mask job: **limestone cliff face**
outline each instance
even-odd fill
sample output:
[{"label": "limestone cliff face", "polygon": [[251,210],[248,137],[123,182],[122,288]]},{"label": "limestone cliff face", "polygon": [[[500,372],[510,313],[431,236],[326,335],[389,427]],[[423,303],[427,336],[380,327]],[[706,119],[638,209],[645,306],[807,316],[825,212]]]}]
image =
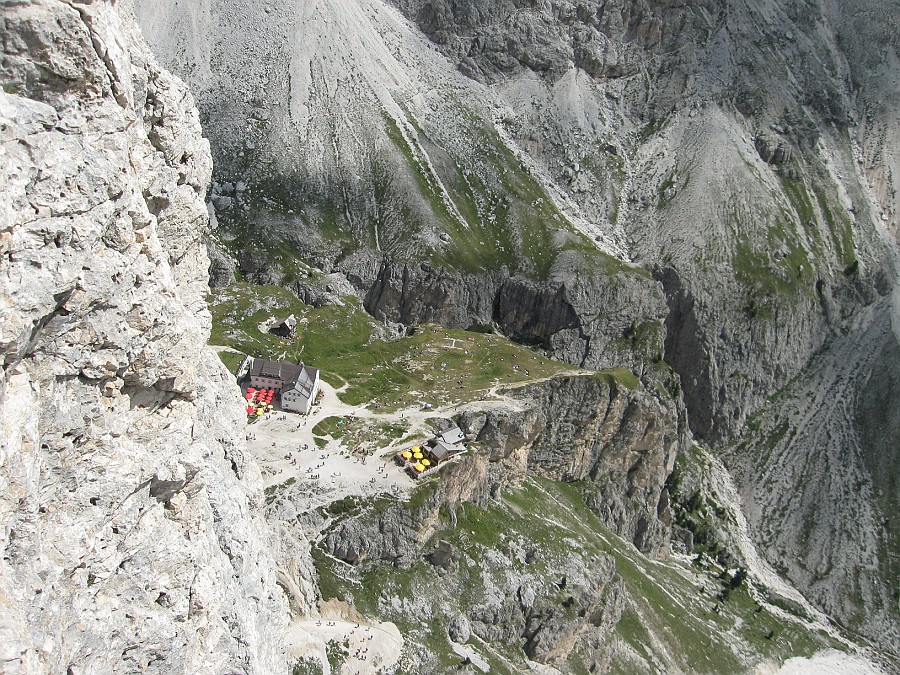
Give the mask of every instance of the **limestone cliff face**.
[{"label": "limestone cliff face", "polygon": [[664,486],[678,451],[687,442],[686,426],[678,403],[666,394],[628,388],[606,375],[575,377],[557,377],[525,387],[505,390],[506,399],[493,405],[480,404],[458,415],[459,426],[478,443],[470,455],[442,470],[441,479],[425,501],[413,510],[398,506],[344,521],[328,534],[324,545],[334,555],[353,564],[373,559],[408,565],[418,553],[417,546],[434,533],[440,506],[454,508],[466,501],[484,506],[499,490],[520,485],[527,473],[568,482],[581,481],[585,500],[615,532],[652,556],[667,552],[670,518]]},{"label": "limestone cliff face", "polygon": [[[365,308],[376,318],[410,324],[437,322],[450,327],[495,327],[504,334],[520,342],[542,346],[558,358],[577,365],[597,369],[626,365],[641,373],[648,360],[661,357],[663,350],[663,320],[667,312],[664,295],[650,277],[623,265],[618,273],[606,274],[585,271],[585,262],[572,255],[561,259],[546,282],[537,283],[521,276],[511,276],[507,270],[487,271],[480,274],[461,274],[427,264],[405,265],[386,259],[380,267],[378,277],[365,297]],[[638,345],[632,339],[638,330],[642,333],[642,344]]]},{"label": "limestone cliff face", "polygon": [[0,524],[0,658],[4,672],[277,672],[285,668],[277,640],[288,612],[276,582],[267,529],[258,516],[260,472],[245,452],[240,411],[228,373],[208,348],[209,316],[204,305],[208,260],[202,239],[208,220],[204,199],[211,172],[210,155],[191,96],[183,84],[157,66],[133,22],[113,2],[3,2],[3,52],[0,61],[0,291]]},{"label": "limestone cliff face", "polygon": [[556,480],[584,482],[586,503],[598,513],[612,530],[648,554],[666,554],[670,519],[664,486],[678,452],[687,442],[686,426],[677,401],[664,393],[624,387],[609,376],[598,376],[557,378],[508,392],[521,406],[517,409],[492,409],[467,411],[461,418],[462,428],[492,448],[492,459],[509,461],[514,456],[513,466],[504,467],[501,475],[524,475],[524,471]]}]

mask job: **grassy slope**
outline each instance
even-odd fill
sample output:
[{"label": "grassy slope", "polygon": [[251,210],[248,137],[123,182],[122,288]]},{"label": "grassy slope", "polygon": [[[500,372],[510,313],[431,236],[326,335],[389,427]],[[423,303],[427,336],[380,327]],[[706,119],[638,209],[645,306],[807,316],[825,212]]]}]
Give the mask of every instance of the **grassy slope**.
[{"label": "grassy slope", "polygon": [[[830,264],[838,264],[845,275],[854,274],[857,262],[852,224],[843,208],[836,207],[823,186],[811,190],[803,179],[782,176],[780,180],[783,194],[788,200],[767,217],[766,239],[758,243],[755,249],[747,240],[739,240],[732,261],[736,279],[749,289],[751,300],[749,309],[753,315],[764,311],[766,303],[776,298],[780,303],[793,298],[814,297],[815,278],[822,275]],[[731,226],[738,232],[752,228],[752,224],[742,222],[738,214],[733,214]],[[779,261],[773,258],[772,253],[782,245],[786,247],[786,254]],[[777,195],[773,195],[773,205],[781,202]]]},{"label": "grassy slope", "polygon": [[[371,158],[371,192],[374,208],[369,215],[357,214],[350,220],[351,207],[344,203],[345,186],[335,185],[320,193],[311,193],[309,177],[288,174],[271,166],[256,169],[257,177],[243,197],[249,211],[232,208],[218,214],[225,247],[235,255],[243,251],[258,252],[279,269],[284,283],[303,277],[310,268],[314,250],[338,262],[360,246],[375,248],[375,229],[380,229],[382,250],[401,259],[424,259],[448,269],[474,273],[503,267],[537,280],[546,280],[563,252],[576,252],[580,262],[566,261],[592,274],[634,274],[649,278],[647,271],[626,264],[601,251],[558,210],[545,189],[514,154],[491,125],[473,118],[469,147],[464,157],[456,156],[420,126],[412,115],[406,112],[406,134],[391,117],[384,116],[385,151],[399,157],[411,182],[392,181],[384,156]],[[420,233],[431,230],[449,235],[449,242],[423,248]],[[382,213],[400,213],[400,217],[383,223]],[[254,151],[247,151],[246,168],[253,164]],[[418,195],[404,194],[400,185],[411,187]],[[300,232],[305,243],[299,248],[295,243]],[[462,105],[459,114],[469,115]]]},{"label": "grassy slope", "polygon": [[[734,591],[721,603],[714,597],[723,586],[717,581],[677,562],[664,563],[649,561],[609,531],[584,504],[578,486],[528,478],[522,489],[509,493],[484,511],[468,504],[458,512],[455,529],[445,516],[444,525],[422,549],[430,552],[437,539],[447,539],[464,553],[456,579],[438,576],[423,558],[407,571],[383,565],[355,568],[316,552],[315,559],[324,598],[339,597],[353,602],[361,612],[397,623],[415,651],[424,650],[435,655],[443,673],[459,664],[441,628],[456,612],[479,603],[486,596],[485,575],[528,574],[550,579],[568,556],[611,555],[629,596],[628,608],[615,630],[615,639],[628,647],[617,650],[620,655],[631,650],[632,657],[614,660],[613,672],[658,672],[673,671],[729,673],[741,672],[764,660],[780,661],[790,656],[809,655],[833,643],[826,637],[760,609],[744,588]],[[469,644],[479,650],[497,672],[516,672],[525,665],[520,647],[503,648],[474,639]],[[540,553],[531,564],[512,558],[505,568],[497,565],[496,552],[519,542],[538,547]],[[419,608],[389,599],[425,600],[434,614],[426,626],[418,621]],[[584,666],[578,653],[567,664],[568,671],[579,672]]]},{"label": "grassy slope", "polygon": [[[452,238],[451,246],[435,252],[432,262],[468,272],[506,267],[515,272],[522,272],[545,280],[562,250],[573,249],[603,257],[567,220],[556,208],[545,190],[527,171],[493,130],[473,120],[473,124],[479,124],[483,143],[473,148],[473,156],[464,172],[451,161],[426,164],[421,157],[427,152],[429,156],[445,152],[422,129],[413,123],[416,133],[415,148],[404,138],[394,120],[386,119],[387,134],[408,165],[420,192],[428,204],[437,223]],[[440,181],[464,222],[449,210],[438,187]],[[447,167],[441,176],[437,166]]]},{"label": "grassy slope", "polygon": [[[286,289],[243,284],[215,292],[210,301],[213,318],[212,344],[227,345],[252,356],[302,361],[320,368],[325,379],[335,386],[348,385],[340,398],[353,406],[377,401],[386,411],[425,401],[436,406],[473,399],[495,384],[510,384],[572,371],[573,367],[548,358],[499,336],[427,325],[420,327],[414,335],[390,341],[372,340],[373,323],[354,299],[348,299],[343,306],[326,306],[318,309],[305,305]],[[298,320],[298,340],[292,342],[259,332],[257,324],[271,316],[283,317],[293,313]],[[635,376],[628,370],[616,369],[599,374],[632,387],[638,385]],[[222,352],[221,357],[232,369],[236,363],[235,355]]]}]

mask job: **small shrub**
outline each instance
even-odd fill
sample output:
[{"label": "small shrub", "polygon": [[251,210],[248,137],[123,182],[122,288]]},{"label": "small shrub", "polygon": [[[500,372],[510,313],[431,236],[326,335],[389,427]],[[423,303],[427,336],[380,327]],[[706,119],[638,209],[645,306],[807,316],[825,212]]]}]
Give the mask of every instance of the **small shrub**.
[{"label": "small shrub", "polygon": [[321,663],[317,659],[309,657],[311,658],[301,658],[295,663],[291,671],[292,675],[322,675],[323,671]]}]

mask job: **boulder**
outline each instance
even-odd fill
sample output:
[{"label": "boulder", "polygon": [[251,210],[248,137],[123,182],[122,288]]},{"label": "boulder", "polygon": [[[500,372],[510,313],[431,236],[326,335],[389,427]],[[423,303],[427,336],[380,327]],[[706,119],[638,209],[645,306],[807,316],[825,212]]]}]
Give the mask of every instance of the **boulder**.
[{"label": "boulder", "polygon": [[775,136],[767,134],[761,134],[755,138],[755,146],[760,156],[765,162],[775,165],[780,165],[787,164],[791,159],[793,155],[793,148],[789,143]]},{"label": "boulder", "polygon": [[471,633],[471,627],[469,621],[465,616],[460,614],[451,619],[448,625],[448,635],[452,641],[460,644],[464,644],[470,639]]}]

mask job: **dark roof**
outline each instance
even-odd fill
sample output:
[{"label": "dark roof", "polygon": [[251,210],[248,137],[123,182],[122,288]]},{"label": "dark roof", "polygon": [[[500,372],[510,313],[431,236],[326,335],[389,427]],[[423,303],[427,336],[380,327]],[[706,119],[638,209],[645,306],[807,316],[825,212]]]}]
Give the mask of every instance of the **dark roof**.
[{"label": "dark roof", "polygon": [[288,389],[293,388],[304,368],[303,364],[299,365],[283,362],[275,362],[262,359],[254,359],[249,372],[250,376],[257,376],[273,378],[282,380],[283,384],[283,389]]},{"label": "dark roof", "polygon": [[437,441],[433,447],[429,448],[430,452],[440,461],[442,461],[450,455],[458,451],[459,450],[450,447],[441,441]]},{"label": "dark roof", "polygon": [[293,314],[281,320],[277,320],[270,326],[269,331],[271,332],[279,329],[284,328],[291,332],[296,328],[297,321]]}]

